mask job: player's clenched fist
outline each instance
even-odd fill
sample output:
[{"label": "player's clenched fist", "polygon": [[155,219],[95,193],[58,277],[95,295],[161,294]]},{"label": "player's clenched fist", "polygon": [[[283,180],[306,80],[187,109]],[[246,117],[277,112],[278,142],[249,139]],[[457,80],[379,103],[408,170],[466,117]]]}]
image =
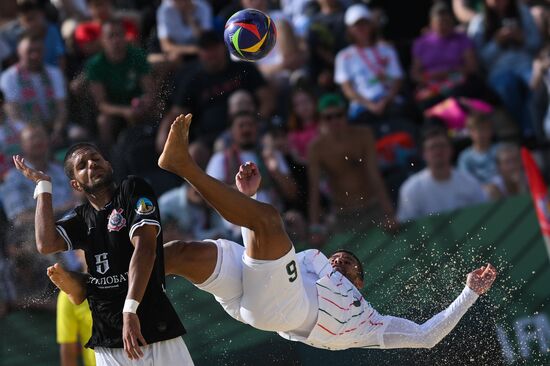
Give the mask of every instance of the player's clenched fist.
[{"label": "player's clenched fist", "polygon": [[260,185],[261,181],[261,176],[256,165],[251,162],[247,162],[239,167],[239,171],[236,175],[235,180],[236,185],[239,191],[248,196],[253,196],[257,191]]},{"label": "player's clenched fist", "polygon": [[495,267],[488,263],[487,265],[477,269],[468,274],[466,284],[470,288],[479,295],[483,294],[489,290],[496,278],[497,274]]}]

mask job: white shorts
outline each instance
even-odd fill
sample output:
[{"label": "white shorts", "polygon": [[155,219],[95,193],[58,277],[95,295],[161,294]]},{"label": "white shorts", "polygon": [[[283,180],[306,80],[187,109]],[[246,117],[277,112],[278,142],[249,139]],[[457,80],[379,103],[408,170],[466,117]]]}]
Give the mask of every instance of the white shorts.
[{"label": "white shorts", "polygon": [[147,346],[141,347],[144,356],[138,360],[130,360],[127,356],[123,348],[113,348],[95,347],[95,352],[96,366],[169,366],[194,365],[188,350],[182,338],[178,337],[173,339],[153,343]]},{"label": "white shorts", "polygon": [[272,261],[256,260],[248,257],[244,251],[244,247],[236,243],[221,239],[213,241],[217,246],[218,254],[216,267],[210,278],[197,287],[214,295],[216,299],[233,318],[259,329],[269,331],[288,331],[300,327],[307,318],[309,307],[309,302],[298,266],[294,248],[281,258]]}]

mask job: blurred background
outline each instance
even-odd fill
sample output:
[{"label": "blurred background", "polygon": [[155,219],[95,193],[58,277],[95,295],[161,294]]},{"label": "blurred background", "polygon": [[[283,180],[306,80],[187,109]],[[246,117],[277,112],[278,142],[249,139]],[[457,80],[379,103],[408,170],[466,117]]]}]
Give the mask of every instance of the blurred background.
[{"label": "blurred background", "polygon": [[[221,219],[192,187],[156,166],[172,120],[181,113],[193,113],[191,154],[198,164],[212,176],[231,184],[240,163],[251,160],[259,166],[264,180],[257,198],[277,206],[298,249],[319,248],[326,252],[341,247],[352,249],[365,261],[367,297],[379,311],[422,321],[454,299],[467,272],[488,260],[500,266],[501,276],[495,289],[444,343],[431,351],[367,351],[325,352],[290,343],[231,321],[214,301],[180,279],[168,280],[170,295],[190,334],[184,337],[197,364],[396,364],[472,363],[550,365],[550,275],[548,253],[538,225],[520,149],[530,151],[543,178],[550,179],[550,0],[449,0],[445,1],[261,0],[1,0],[0,9],[0,365],[73,365],[68,360],[89,365],[78,344],[88,341],[77,326],[82,309],[66,309],[46,276],[46,267],[58,261],[71,270],[86,270],[80,252],[43,256],[34,249],[34,186],[13,168],[11,156],[20,153],[30,165],[52,176],[54,209],[58,219],[84,200],[71,189],[61,165],[66,149],[77,141],[94,141],[112,163],[118,181],[131,174],[145,178],[155,189],[163,222],[163,240],[225,238],[240,241],[240,229]],[[225,22],[235,12],[244,8],[256,8],[270,15],[277,25],[277,45],[267,57],[253,64],[231,58],[222,39]],[[74,316],[63,330],[55,320],[71,312]],[[536,204],[539,217],[549,213],[547,199]],[[487,339],[479,335],[480,329],[487,331]]]}]

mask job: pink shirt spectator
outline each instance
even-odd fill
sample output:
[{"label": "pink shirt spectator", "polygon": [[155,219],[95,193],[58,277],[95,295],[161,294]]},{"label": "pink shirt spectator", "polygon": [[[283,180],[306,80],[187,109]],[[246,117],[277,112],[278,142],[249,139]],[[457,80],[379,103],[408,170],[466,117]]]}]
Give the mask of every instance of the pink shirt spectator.
[{"label": "pink shirt spectator", "polygon": [[464,56],[466,51],[473,48],[473,43],[466,35],[455,32],[445,38],[431,31],[426,34],[415,41],[413,47],[413,56],[418,59],[421,63],[424,71],[429,72],[447,71],[459,69],[464,66]]},{"label": "pink shirt spectator", "polygon": [[309,124],[300,130],[290,131],[288,134],[288,138],[291,150],[296,152],[299,158],[305,161],[307,157],[308,148],[312,140],[317,136],[318,132],[318,128],[317,124]]}]

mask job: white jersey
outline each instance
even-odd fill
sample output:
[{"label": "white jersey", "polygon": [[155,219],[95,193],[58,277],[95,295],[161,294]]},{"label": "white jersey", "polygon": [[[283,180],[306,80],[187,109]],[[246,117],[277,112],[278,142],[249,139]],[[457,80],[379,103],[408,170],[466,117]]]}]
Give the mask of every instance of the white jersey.
[{"label": "white jersey", "polygon": [[314,274],[317,279],[314,284],[316,297],[310,299],[310,312],[315,313],[315,323],[311,326],[309,334],[305,337],[293,331],[287,332],[278,332],[281,337],[291,340],[299,341],[315,347],[336,350],[361,347],[381,347],[380,337],[386,324],[378,313],[364,298],[355,286],[339,272],[333,269],[326,256],[318,250],[306,250],[296,255],[303,277]]},{"label": "white jersey", "polygon": [[380,315],[363,297],[357,288],[338,271],[333,270],[326,256],[317,250],[308,250],[295,254],[293,247],[284,257],[271,261],[250,259],[241,245],[225,240],[212,241],[218,247],[218,257],[215,269],[209,279],[197,287],[214,295],[225,311],[235,319],[259,329],[276,332],[285,339],[302,342],[314,347],[335,350],[351,348],[431,348],[452,330],[471,305],[476,301],[478,295],[466,286],[460,295],[450,306],[421,325],[408,320],[391,316]]}]

